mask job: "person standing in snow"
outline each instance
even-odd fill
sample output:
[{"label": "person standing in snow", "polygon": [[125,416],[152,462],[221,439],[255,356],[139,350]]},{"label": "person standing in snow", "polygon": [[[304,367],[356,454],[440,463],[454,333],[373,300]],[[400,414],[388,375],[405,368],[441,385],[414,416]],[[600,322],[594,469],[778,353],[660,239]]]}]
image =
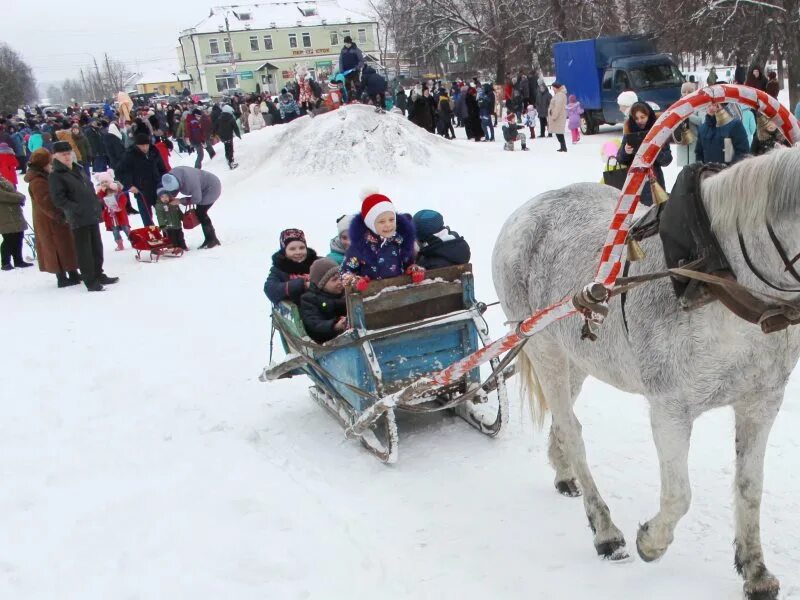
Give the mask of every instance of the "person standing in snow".
[{"label": "person standing in snow", "polygon": [[101,129],[101,135],[109,166],[116,171],[125,153],[125,148],[122,135],[116,123],[112,122],[108,126]]},{"label": "person standing in snow", "polygon": [[52,203],[63,212],[72,229],[78,261],[83,281],[88,291],[93,292],[102,291],[105,285],[117,283],[119,279],[105,274],[103,270],[103,246],[99,226],[102,211],[101,205],[89,180],[85,177],[81,168],[73,162],[72,149],[68,142],[60,141],[53,144],[53,168],[48,179]]},{"label": "person standing in snow", "polygon": [[203,128],[201,120],[201,111],[195,108],[187,117],[185,121],[183,134],[185,135],[184,143],[195,150],[196,156],[194,168],[201,169],[204,156],[204,151],[205,137],[203,132]]},{"label": "person standing in snow", "polygon": [[[656,120],[656,115],[653,109],[646,102],[636,102],[630,110],[630,115],[626,120],[623,126],[623,139],[617,154],[617,160],[618,164],[627,166],[631,165],[644,139],[652,128]],[[670,165],[673,159],[669,143],[665,144],[656,157],[652,168],[658,182],[664,188],[665,180],[662,167]],[[641,195],[642,205],[649,206],[653,205],[653,196],[650,182],[646,180]]]},{"label": "person standing in snow", "polygon": [[557,81],[552,84],[555,93],[550,103],[547,122],[549,132],[555,134],[560,146],[557,152],[567,152],[565,140],[565,128],[567,115],[566,110],[567,100],[566,91],[564,85]]},{"label": "person standing in snow", "polygon": [[0,175],[0,232],[2,239],[0,246],[0,255],[1,269],[5,271],[32,266],[32,263],[25,262],[22,255],[22,250],[24,235],[27,225],[22,210],[26,198],[24,194],[16,191],[15,186],[4,177]]},{"label": "person standing in snow", "polygon": [[251,132],[260,130],[265,127],[265,122],[261,112],[261,108],[259,103],[254,103],[250,106],[248,118],[248,122],[249,128]]},{"label": "person standing in snow", "polygon": [[491,84],[485,82],[478,94],[477,99],[479,110],[479,115],[482,129],[484,133],[485,142],[494,142],[494,126],[492,121],[492,117],[495,109],[495,99]]},{"label": "person standing in snow", "polygon": [[144,132],[139,132],[134,135],[134,145],[127,149],[115,172],[119,180],[129,192],[135,195],[144,227],[153,225],[152,209],[156,201],[156,193],[162,176],[167,172],[158,150],[152,145],[150,135]]},{"label": "person standing in snow", "polygon": [[766,92],[768,80],[761,69],[758,65],[752,65],[744,85]]},{"label": "person standing in snow", "polygon": [[394,104],[401,112],[401,113],[405,117],[407,108],[407,99],[404,88],[401,85],[398,89],[395,95]]},{"label": "person standing in snow", "polygon": [[13,185],[15,189],[18,183],[17,172],[19,163],[12,148],[7,143],[3,142],[0,145],[0,175]]},{"label": "person standing in snow", "polygon": [[480,110],[477,99],[477,90],[474,83],[471,82],[466,94],[466,99],[467,117],[465,121],[465,130],[468,139],[472,139],[476,142],[480,142],[483,135],[483,131],[480,118]]},{"label": "person standing in snow", "polygon": [[779,95],[781,87],[777,77],[777,73],[774,71],[770,71],[768,75],[768,79],[765,91],[772,97],[777,99]]},{"label": "person standing in snow", "polygon": [[432,133],[434,132],[434,118],[433,111],[429,99],[429,90],[423,86],[422,90],[418,91],[413,97],[409,108],[408,119],[415,124],[424,129]]},{"label": "person standing in snow", "polygon": [[[538,83],[538,88],[535,95],[535,105],[539,120],[540,126],[540,137],[545,137],[545,128],[547,124],[550,104],[552,100],[552,96],[545,84],[543,80],[540,79]],[[548,137],[552,137],[552,132],[548,132]]]},{"label": "person standing in snow", "polygon": [[345,87],[347,88],[349,99],[357,98],[357,90],[360,85],[360,73],[364,66],[364,60],[362,52],[352,40],[351,36],[348,35],[344,37],[342,50],[340,51],[339,62],[339,73],[347,73],[345,77]]},{"label": "person standing in snow", "polygon": [[287,88],[282,88],[279,100],[279,108],[282,123],[288,123],[300,116],[300,110],[296,102],[294,97]]},{"label": "person standing in snow", "polygon": [[124,250],[121,232],[124,232],[130,242],[130,226],[126,209],[129,199],[128,194],[123,191],[121,183],[114,181],[113,170],[94,175],[98,186],[97,195],[103,205],[103,212],[102,217],[107,231],[111,231],[116,244],[116,251]]},{"label": "person standing in snow", "polygon": [[707,85],[712,86],[716,84],[718,80],[718,76],[716,71],[716,67],[712,66],[708,73],[706,83],[707,81]]},{"label": "person standing in snow", "polygon": [[226,104],[223,108],[215,127],[215,133],[223,143],[225,151],[226,160],[230,169],[235,169],[238,165],[234,160],[234,148],[233,141],[234,133],[241,141],[241,134],[236,122],[234,110],[232,106]]},{"label": "person standing in snow", "polygon": [[585,112],[575,95],[570,95],[566,106],[568,123],[567,125],[571,132],[572,144],[577,144],[580,140],[581,115]]},{"label": "person standing in snow", "polygon": [[199,249],[210,249],[221,245],[209,216],[208,212],[221,195],[222,187],[219,178],[207,171],[179,165],[161,177],[161,187],[173,197],[180,193],[184,196],[179,200],[185,205],[195,205],[197,217],[200,222],[205,238]]}]

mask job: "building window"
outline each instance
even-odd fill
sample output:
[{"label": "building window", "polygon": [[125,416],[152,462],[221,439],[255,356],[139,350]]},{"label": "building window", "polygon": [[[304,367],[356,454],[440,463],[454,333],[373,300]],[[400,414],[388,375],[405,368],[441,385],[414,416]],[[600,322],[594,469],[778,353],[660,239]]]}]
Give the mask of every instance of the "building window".
[{"label": "building window", "polygon": [[213,55],[219,54],[219,44],[217,39],[210,39],[209,42],[210,53]]},{"label": "building window", "polygon": [[359,29],[357,30],[358,34],[358,43],[361,44],[366,44],[367,39],[366,34],[366,29]]},{"label": "building window", "polygon": [[227,89],[237,88],[237,79],[236,75],[229,74],[221,74],[216,76],[216,80],[217,90],[221,92]]},{"label": "building window", "polygon": [[224,43],[225,53],[229,54],[232,53],[231,42],[230,38],[226,37],[225,39],[224,37]]},{"label": "building window", "polygon": [[450,62],[452,63],[457,61],[457,54],[458,54],[456,46],[452,42],[447,45],[449,63]]},{"label": "building window", "polygon": [[257,36],[250,36],[249,38],[251,51],[259,51],[259,47],[258,38]]},{"label": "building window", "polygon": [[311,46],[311,38],[310,33],[307,32],[302,34],[302,37],[303,47],[308,48],[312,47]]},{"label": "building window", "polygon": [[263,38],[264,49],[270,51],[268,50],[273,50],[273,45],[271,35],[265,35]]},{"label": "building window", "polygon": [[332,46],[337,46],[339,45],[338,32],[333,31],[331,32],[330,33],[330,42]]},{"label": "building window", "polygon": [[290,48],[297,48],[297,38],[296,34],[288,34]]}]

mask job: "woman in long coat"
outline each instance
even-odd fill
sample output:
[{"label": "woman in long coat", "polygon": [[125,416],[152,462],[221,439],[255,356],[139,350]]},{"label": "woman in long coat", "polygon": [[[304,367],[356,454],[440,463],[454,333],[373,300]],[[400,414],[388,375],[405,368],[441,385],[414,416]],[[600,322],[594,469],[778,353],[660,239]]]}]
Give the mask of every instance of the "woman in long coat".
[{"label": "woman in long coat", "polygon": [[468,139],[473,139],[478,143],[483,136],[483,131],[480,120],[480,111],[477,99],[477,89],[471,84],[466,92],[466,100],[467,116],[465,122],[465,130]]},{"label": "woman in long coat", "polygon": [[559,152],[567,152],[564,136],[567,116],[566,111],[567,99],[565,87],[559,82],[554,82],[552,86],[554,90],[554,95],[549,107],[548,116],[548,131],[555,135],[560,145]]},{"label": "woman in long coat", "polygon": [[36,253],[40,271],[56,274],[59,287],[66,287],[80,283],[75,245],[71,229],[67,223],[63,212],[54,206],[50,198],[48,175],[51,168],[52,156],[47,149],[41,148],[32,153],[29,163],[29,168],[24,178],[27,183],[33,206],[33,224],[36,235]]}]

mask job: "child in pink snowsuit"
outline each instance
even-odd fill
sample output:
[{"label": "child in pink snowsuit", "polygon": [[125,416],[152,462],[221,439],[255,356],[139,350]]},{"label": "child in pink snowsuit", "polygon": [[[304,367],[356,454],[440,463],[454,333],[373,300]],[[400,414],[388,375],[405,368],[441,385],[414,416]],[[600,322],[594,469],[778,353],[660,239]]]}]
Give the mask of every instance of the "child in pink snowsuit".
[{"label": "child in pink snowsuit", "polygon": [[572,143],[577,144],[580,139],[580,135],[581,115],[585,112],[575,95],[570,95],[568,99],[568,103],[566,107],[567,111],[567,123],[572,135]]}]

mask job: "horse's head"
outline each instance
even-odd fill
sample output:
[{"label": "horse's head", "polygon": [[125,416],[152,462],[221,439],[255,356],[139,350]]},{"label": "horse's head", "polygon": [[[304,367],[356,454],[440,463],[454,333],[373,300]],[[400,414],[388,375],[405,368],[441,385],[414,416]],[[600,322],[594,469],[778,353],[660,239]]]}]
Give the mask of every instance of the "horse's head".
[{"label": "horse's head", "polygon": [[748,286],[769,293],[791,297],[800,294],[800,148],[781,148],[759,157],[748,158],[705,180],[701,187],[704,205],[711,219],[713,229],[739,281]]}]

